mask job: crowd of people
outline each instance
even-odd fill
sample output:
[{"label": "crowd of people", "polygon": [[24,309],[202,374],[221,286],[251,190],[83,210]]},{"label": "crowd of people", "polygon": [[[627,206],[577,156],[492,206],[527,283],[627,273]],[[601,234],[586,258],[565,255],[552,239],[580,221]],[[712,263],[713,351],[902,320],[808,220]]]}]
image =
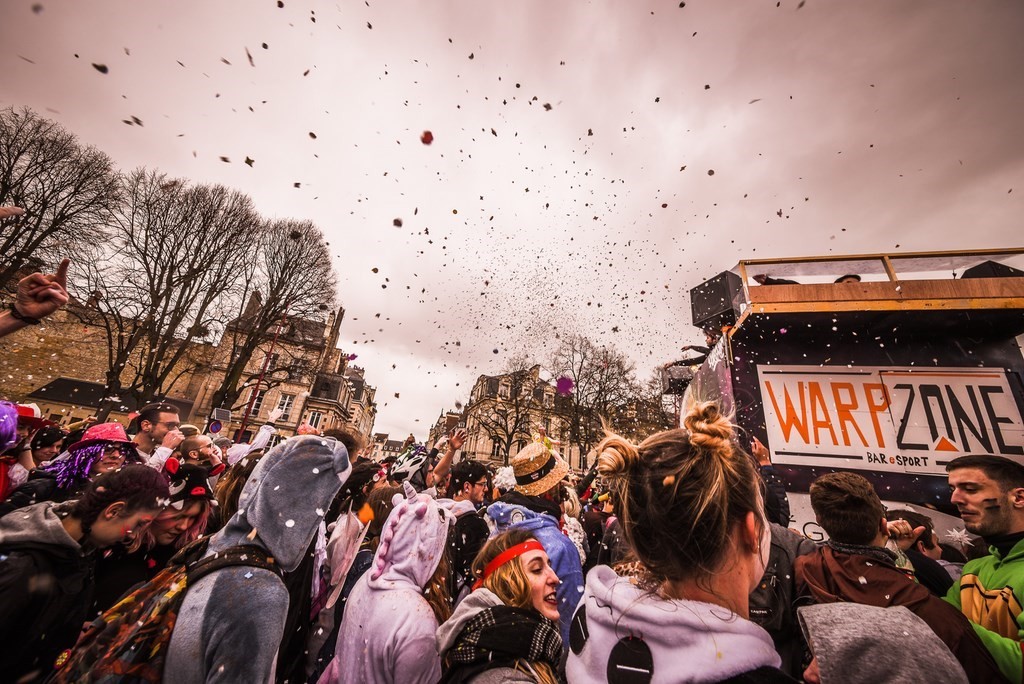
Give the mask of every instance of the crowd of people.
[{"label": "crowd of people", "polygon": [[67,432],[43,419],[33,407],[1,402],[0,407],[0,663],[5,681],[412,683],[583,682],[1021,682],[1024,671],[1021,642],[1024,563],[1024,465],[995,455],[961,456],[947,465],[951,497],[975,543],[943,544],[929,518],[916,510],[887,511],[868,479],[850,472],[825,473],[809,486],[811,507],[828,540],[817,544],[791,529],[788,502],[765,447],[757,439],[744,449],[736,429],[712,401],[689,406],[679,428],[656,433],[638,444],[609,432],[592,453],[593,469],[575,473],[543,430],[502,469],[458,456],[467,434],[457,428],[431,450],[409,440],[397,458],[369,460],[364,437],[340,430],[275,439],[274,414],[250,442],[236,443],[183,423],[173,403],[143,406],[128,424],[87,422]]}]

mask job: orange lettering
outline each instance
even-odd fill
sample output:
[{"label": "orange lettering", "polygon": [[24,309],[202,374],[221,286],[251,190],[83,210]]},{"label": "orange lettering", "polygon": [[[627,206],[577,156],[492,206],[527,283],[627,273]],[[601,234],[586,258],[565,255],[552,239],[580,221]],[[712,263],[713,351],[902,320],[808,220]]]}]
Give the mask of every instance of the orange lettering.
[{"label": "orange lettering", "polygon": [[[847,447],[851,445],[849,434],[847,428],[847,423],[851,424],[865,447],[869,446],[852,415],[852,411],[857,409],[858,404],[852,383],[833,383],[832,388],[833,399],[837,412],[837,417],[839,422],[844,443]],[[840,395],[840,390],[845,390],[847,394],[847,401],[843,401]]]},{"label": "orange lettering", "polygon": [[[815,443],[821,444],[818,435],[820,429],[824,428],[829,431],[833,444],[839,446],[834,430],[832,426],[827,408],[819,382],[811,382],[809,385],[809,393],[811,408],[811,416],[814,433]],[[820,406],[822,414],[820,416],[818,410]]]},{"label": "orange lettering", "polygon": [[[890,401],[886,387],[880,383],[865,383],[863,386],[872,422],[879,448],[885,448],[884,439],[879,422],[878,413],[889,410]],[[881,395],[880,403],[875,403],[871,392],[876,391],[880,391]]]},{"label": "orange lettering", "polygon": [[796,412],[787,386],[783,385],[786,412],[780,410],[770,382],[766,381],[765,386],[775,412],[779,419],[785,441],[789,443],[791,433],[794,427],[803,439],[805,444],[809,444],[804,401],[804,383],[800,381],[797,385],[800,402],[800,410],[799,417]]}]

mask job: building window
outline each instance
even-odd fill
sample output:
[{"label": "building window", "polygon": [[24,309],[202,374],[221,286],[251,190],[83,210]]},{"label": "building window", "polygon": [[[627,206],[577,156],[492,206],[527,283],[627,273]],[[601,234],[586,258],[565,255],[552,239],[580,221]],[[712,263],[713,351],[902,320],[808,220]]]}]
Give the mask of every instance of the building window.
[{"label": "building window", "polygon": [[276,369],[278,364],[280,355],[276,352],[269,355],[267,361],[267,370],[270,371]]},{"label": "building window", "polygon": [[323,418],[323,414],[319,411],[310,411],[309,416],[307,421],[311,427],[318,428],[320,427]]},{"label": "building window", "polygon": [[290,421],[290,414],[294,403],[295,395],[289,394],[281,394],[277,408],[282,412],[282,417],[285,422]]},{"label": "building window", "polygon": [[501,458],[500,449],[501,444],[494,440],[492,443],[491,457],[493,460],[497,460]]},{"label": "building window", "polygon": [[250,393],[250,400],[252,403],[252,413],[259,413],[262,406],[263,401],[265,397],[266,391],[254,389]]},{"label": "building window", "polygon": [[543,404],[545,408],[552,408],[554,405],[554,394],[545,392],[544,397]]}]

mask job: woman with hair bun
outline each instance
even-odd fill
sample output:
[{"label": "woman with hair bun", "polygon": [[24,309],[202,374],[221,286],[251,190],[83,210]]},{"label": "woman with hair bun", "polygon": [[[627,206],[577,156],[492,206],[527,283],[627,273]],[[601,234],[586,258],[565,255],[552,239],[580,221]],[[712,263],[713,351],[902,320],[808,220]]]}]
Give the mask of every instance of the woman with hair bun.
[{"label": "woman with hair bun", "polygon": [[540,542],[526,529],[514,527],[491,538],[473,561],[474,589],[459,605],[449,619],[437,631],[437,649],[442,658],[444,669],[441,684],[481,684],[518,683],[557,684],[563,680],[557,673],[562,651],[562,642],[558,628],[559,613],[556,592],[559,581]]},{"label": "woman with hair bun", "polygon": [[767,632],[748,620],[748,596],[763,575],[770,549],[770,532],[753,463],[747,455],[732,447],[732,426],[713,402],[694,404],[684,418],[684,428],[657,433],[636,446],[618,435],[608,434],[598,447],[598,470],[613,490],[624,536],[644,570],[642,579],[619,578],[611,568],[598,565],[588,576],[584,596],[571,625],[567,674],[570,682],[599,682],[620,681],[660,683],[691,682],[794,682],[779,669],[780,659]]}]

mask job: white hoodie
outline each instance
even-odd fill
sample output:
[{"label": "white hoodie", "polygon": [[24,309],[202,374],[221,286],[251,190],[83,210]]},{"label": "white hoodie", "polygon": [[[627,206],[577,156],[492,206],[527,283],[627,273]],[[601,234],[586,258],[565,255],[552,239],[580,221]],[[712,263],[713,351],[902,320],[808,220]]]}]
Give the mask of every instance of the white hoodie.
[{"label": "white hoodie", "polygon": [[567,665],[568,682],[607,682],[609,670],[623,674],[650,672],[649,684],[676,684],[686,682],[715,682],[765,666],[777,668],[781,661],[767,632],[760,627],[722,607],[701,602],[665,599],[638,588],[627,578],[620,578],[608,566],[597,566],[589,573],[584,595],[570,628],[570,653]]},{"label": "white hoodie", "polygon": [[319,680],[319,684],[358,682],[365,684],[435,684],[442,675],[440,660],[434,643],[438,623],[430,606],[422,595],[444,552],[449,528],[455,521],[450,511],[451,501],[438,501],[407,488],[406,498],[398,503],[386,521],[373,564],[357,582],[348,598],[333,660]]}]

